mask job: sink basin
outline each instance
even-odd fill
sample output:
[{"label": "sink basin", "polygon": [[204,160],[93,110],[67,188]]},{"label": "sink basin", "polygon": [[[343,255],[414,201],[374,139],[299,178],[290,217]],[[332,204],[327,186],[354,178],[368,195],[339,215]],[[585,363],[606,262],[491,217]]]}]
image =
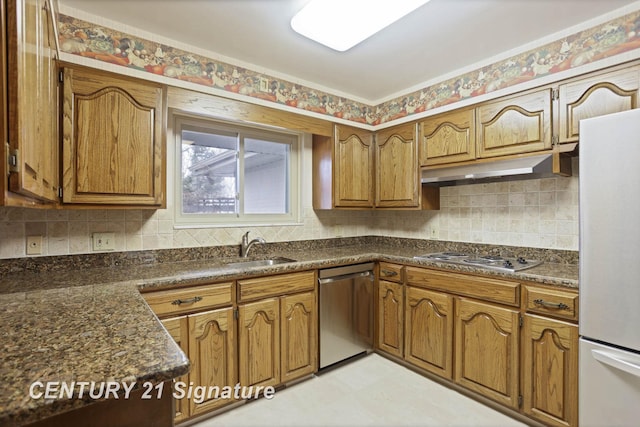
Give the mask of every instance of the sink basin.
[{"label": "sink basin", "polygon": [[250,267],[269,266],[286,263],[296,262],[295,260],[287,258],[281,257],[276,257],[272,258],[259,260],[250,260],[237,262],[227,263],[226,266],[229,267],[235,267],[239,268],[246,267]]}]

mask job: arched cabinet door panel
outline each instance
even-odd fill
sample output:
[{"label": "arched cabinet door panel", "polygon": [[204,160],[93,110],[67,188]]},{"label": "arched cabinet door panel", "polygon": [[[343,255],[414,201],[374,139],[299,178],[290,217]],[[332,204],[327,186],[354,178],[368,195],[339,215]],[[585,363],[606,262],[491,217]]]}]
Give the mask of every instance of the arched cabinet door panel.
[{"label": "arched cabinet door panel", "polygon": [[551,88],[480,105],[477,109],[477,155],[481,158],[523,153],[546,150],[552,148],[552,119]]},{"label": "arched cabinet door panel", "polygon": [[638,98],[640,87],[640,67],[616,71],[577,80],[559,85],[559,143],[575,142],[579,141],[579,126],[580,120],[628,110],[638,108]]},{"label": "arched cabinet door panel", "polygon": [[147,205],[162,207],[165,203],[165,117],[166,91],[162,85],[144,81],[135,81],[111,74],[76,68],[65,68],[63,86],[63,202],[79,204]]}]

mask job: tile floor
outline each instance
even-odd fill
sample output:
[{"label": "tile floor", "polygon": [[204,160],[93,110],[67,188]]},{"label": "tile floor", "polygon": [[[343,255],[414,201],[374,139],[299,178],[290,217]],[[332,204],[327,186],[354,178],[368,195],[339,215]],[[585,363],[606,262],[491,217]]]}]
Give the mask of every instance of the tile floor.
[{"label": "tile floor", "polygon": [[526,426],[521,423],[376,354],[370,355],[290,387],[276,392],[272,400],[259,399],[194,425],[198,427],[233,426],[454,426]]}]

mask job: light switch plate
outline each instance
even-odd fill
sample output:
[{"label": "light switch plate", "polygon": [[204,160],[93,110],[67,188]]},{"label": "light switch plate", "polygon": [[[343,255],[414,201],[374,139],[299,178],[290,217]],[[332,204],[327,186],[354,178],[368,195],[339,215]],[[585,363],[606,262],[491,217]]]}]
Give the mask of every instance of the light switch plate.
[{"label": "light switch plate", "polygon": [[93,251],[111,251],[115,250],[115,233],[111,232],[98,233],[92,233],[92,243]]}]

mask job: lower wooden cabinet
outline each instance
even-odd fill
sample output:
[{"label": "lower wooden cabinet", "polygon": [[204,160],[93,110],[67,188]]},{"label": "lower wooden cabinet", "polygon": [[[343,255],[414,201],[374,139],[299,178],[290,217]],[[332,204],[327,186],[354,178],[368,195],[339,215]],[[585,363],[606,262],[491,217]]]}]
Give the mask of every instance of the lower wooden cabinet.
[{"label": "lower wooden cabinet", "polygon": [[[189,349],[188,354],[191,364],[189,379],[195,387],[200,386],[218,386],[221,390],[226,386],[233,387],[237,382],[237,378],[235,362],[235,352],[234,315],[232,307],[195,314],[188,316],[189,336]],[[190,411],[190,416],[197,416],[232,402],[232,399],[212,397],[199,403],[194,399],[189,399]]]},{"label": "lower wooden cabinet", "polygon": [[454,380],[467,388],[512,408],[518,408],[519,384],[518,376],[519,368],[519,311],[459,297],[456,301],[456,323],[455,332],[456,338],[455,371]]},{"label": "lower wooden cabinet", "polygon": [[[187,316],[182,316],[161,320],[164,326],[174,340],[179,346],[185,354],[189,355],[188,322]],[[175,423],[180,422],[188,418],[189,414],[188,401],[185,399],[180,399],[175,401]],[[181,382],[187,384],[189,383],[189,375],[187,374],[175,379],[174,382]]]},{"label": "lower wooden cabinet", "polygon": [[239,370],[240,384],[244,386],[275,386],[315,372],[317,368],[317,314],[315,292],[306,292],[239,305]]},{"label": "lower wooden cabinet", "polygon": [[528,415],[550,426],[577,426],[578,409],[578,326],[562,321],[526,314],[524,318],[523,335],[523,387],[523,411]]},{"label": "lower wooden cabinet", "polygon": [[[233,307],[183,316],[170,318],[162,320],[164,326],[189,359],[191,366],[189,374],[175,380],[188,386],[192,384],[194,388],[201,386],[217,386],[221,389],[226,386],[233,387],[237,382],[235,359],[234,330]],[[198,402],[192,398],[185,398],[175,400],[175,421],[180,422],[190,417],[197,416],[232,402],[228,399],[212,398]]]},{"label": "lower wooden cabinet", "polygon": [[453,297],[447,294],[408,286],[406,290],[405,313],[405,360],[417,366],[439,375],[448,379],[452,379],[453,369],[453,332],[454,322]]},{"label": "lower wooden cabinet", "polygon": [[404,313],[403,304],[403,287],[401,284],[380,280],[378,288],[378,348],[392,355],[402,357],[403,353],[403,317]]},{"label": "lower wooden cabinet", "polygon": [[318,347],[318,332],[316,302],[315,294],[312,292],[286,296],[280,299],[281,327],[281,382],[284,383],[313,373],[317,370]]},{"label": "lower wooden cabinet", "polygon": [[280,340],[279,305],[277,297],[239,306],[239,378],[241,386],[276,386],[280,381]]}]

